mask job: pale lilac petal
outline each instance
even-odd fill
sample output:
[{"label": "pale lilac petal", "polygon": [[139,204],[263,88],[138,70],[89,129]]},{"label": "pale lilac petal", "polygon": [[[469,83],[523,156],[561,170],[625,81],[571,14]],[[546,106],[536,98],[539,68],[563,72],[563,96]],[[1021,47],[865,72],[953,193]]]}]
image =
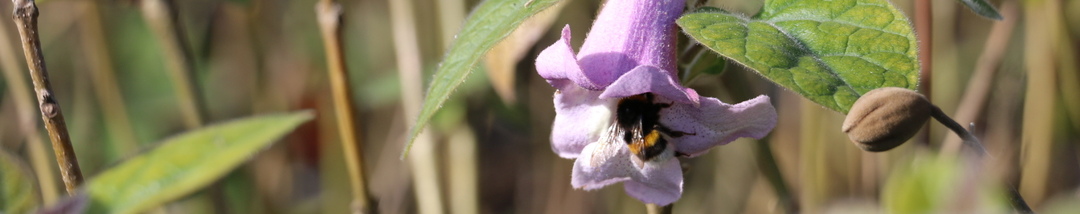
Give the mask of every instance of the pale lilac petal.
[{"label": "pale lilac petal", "polygon": [[620,143],[599,142],[592,143],[585,147],[581,154],[575,161],[572,173],[571,183],[573,187],[588,190],[598,189],[618,182],[630,180],[635,174],[639,174],[638,169],[634,167],[628,147]]},{"label": "pale lilac petal", "polygon": [[571,39],[571,31],[568,24],[563,28],[561,39],[542,51],[538,56],[536,60],[536,68],[539,75],[547,80],[554,88],[561,89],[567,87],[566,82],[557,80],[569,80],[584,88],[592,90],[602,90],[604,86],[593,83],[579,65],[572,47],[570,43]]},{"label": "pale lilac petal", "polygon": [[753,99],[733,105],[726,104],[714,98],[708,97],[702,98],[700,108],[682,104],[676,104],[661,111],[661,123],[673,130],[688,133],[688,134],[674,139],[676,151],[693,156],[701,154],[715,146],[726,144],[740,137],[761,138],[767,135],[776,124],[777,116],[775,109],[771,104],[768,96],[762,95]]},{"label": "pale lilac petal", "polygon": [[583,69],[588,70],[598,85],[606,85],[622,74],[639,65],[653,65],[659,67],[664,71],[672,72],[673,76],[677,75],[675,58],[677,29],[675,25],[675,21],[681,13],[685,4],[684,0],[620,0],[616,1],[607,1],[600,13],[582,47],[578,60]]},{"label": "pale lilac petal", "polygon": [[570,84],[563,89],[556,92],[554,96],[554,101],[556,116],[553,123],[551,137],[552,147],[555,153],[564,158],[576,158],[587,144],[594,142],[599,138],[601,132],[611,124],[615,102],[611,100],[597,98],[601,91],[592,91]]},{"label": "pale lilac petal", "polygon": [[640,176],[624,183],[624,188],[629,195],[642,201],[642,202],[655,204],[663,206],[674,202],[680,198],[683,191],[683,176],[680,161],[676,158],[671,158],[661,163],[647,163]]},{"label": "pale lilac petal", "polygon": [[680,103],[697,105],[699,101],[699,97],[695,91],[691,89],[683,87],[668,73],[655,66],[643,65],[645,66],[639,66],[621,76],[620,78],[606,88],[604,92],[600,95],[600,98],[621,98],[646,93],[652,93],[673,101]]}]

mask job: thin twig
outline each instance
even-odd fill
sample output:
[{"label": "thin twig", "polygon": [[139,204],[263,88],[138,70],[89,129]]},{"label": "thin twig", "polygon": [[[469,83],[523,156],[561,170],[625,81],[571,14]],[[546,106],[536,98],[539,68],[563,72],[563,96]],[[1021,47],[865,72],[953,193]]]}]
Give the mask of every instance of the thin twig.
[{"label": "thin twig", "polygon": [[362,164],[362,151],[354,119],[353,101],[342,48],[341,37],[342,8],[338,3],[332,0],[321,0],[316,5],[315,9],[321,31],[327,58],[329,78],[330,80],[335,112],[340,140],[349,174],[353,197],[352,208],[353,213],[374,213],[368,195]]},{"label": "thin twig", "polygon": [[9,33],[6,24],[0,24],[0,62],[3,66],[3,70],[4,78],[8,80],[8,88],[14,101],[17,117],[18,126],[26,137],[29,159],[41,189],[44,204],[51,204],[57,200],[58,187],[55,184],[55,177],[49,163],[47,150],[44,146],[44,142],[40,136],[37,123],[34,117],[36,114],[32,99],[29,95],[31,86],[24,82],[25,76],[19,63],[16,57],[15,49],[10,42]]},{"label": "thin twig", "polygon": [[[932,8],[931,0],[914,0],[915,12],[915,29],[918,43],[920,67],[919,91],[925,96],[927,100],[931,100],[932,92],[932,39]],[[919,137],[919,141],[925,144],[929,144],[930,140],[930,132],[929,125],[925,125]]]},{"label": "thin twig", "polygon": [[162,46],[170,76],[174,86],[174,91],[177,95],[179,107],[184,118],[185,125],[190,129],[201,127],[204,123],[206,111],[204,106],[200,104],[200,94],[194,80],[194,65],[192,57],[189,53],[183,34],[182,26],[178,22],[174,9],[171,5],[171,0],[142,0],[140,4],[143,15]]},{"label": "thin twig", "polygon": [[[958,135],[963,139],[964,144],[972,148],[981,156],[989,156],[987,152],[978,139],[961,125],[944,113],[941,109],[936,106],[932,106],[931,116],[940,122]],[[1017,190],[1017,189],[1008,185],[1010,203],[1015,210],[1021,213],[1034,213],[1024,199]]]},{"label": "thin twig", "polygon": [[38,10],[33,0],[12,0],[14,7],[13,18],[19,31],[24,53],[37,97],[41,115],[50,137],[68,195],[74,195],[77,187],[83,183],[83,177],[75,154],[70,139],[61,109],[50,84],[44,59],[41,49],[37,26]]}]

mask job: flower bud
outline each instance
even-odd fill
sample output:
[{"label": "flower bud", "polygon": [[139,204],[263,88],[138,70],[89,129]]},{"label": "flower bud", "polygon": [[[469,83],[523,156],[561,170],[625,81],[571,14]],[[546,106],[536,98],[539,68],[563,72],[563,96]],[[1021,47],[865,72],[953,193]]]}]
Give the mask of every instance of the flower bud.
[{"label": "flower bud", "polygon": [[864,150],[874,152],[887,151],[904,143],[922,128],[929,118],[933,107],[924,96],[908,89],[893,87],[886,87],[869,91],[856,101],[847,115],[841,130],[846,133],[851,141]]}]

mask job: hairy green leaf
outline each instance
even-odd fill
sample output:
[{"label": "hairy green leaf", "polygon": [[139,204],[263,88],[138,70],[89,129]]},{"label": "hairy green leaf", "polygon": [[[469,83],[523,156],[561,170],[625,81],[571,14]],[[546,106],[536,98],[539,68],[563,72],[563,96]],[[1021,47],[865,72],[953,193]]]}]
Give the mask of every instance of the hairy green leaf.
[{"label": "hairy green leaf", "polygon": [[985,0],[958,0],[974,12],[979,15],[988,18],[996,20],[1001,20],[1004,18],[1000,14],[995,8],[995,7]]},{"label": "hairy green leaf", "polygon": [[28,213],[40,205],[41,196],[37,184],[28,167],[20,160],[13,155],[0,149],[0,213]]},{"label": "hairy green leaf", "polygon": [[446,55],[436,72],[427,91],[420,114],[409,133],[408,142],[402,154],[403,159],[407,154],[415,138],[456,89],[463,83],[485,53],[510,34],[527,18],[555,4],[558,0],[486,0],[477,7],[466,21],[465,25]]},{"label": "hairy green leaf", "polygon": [[677,22],[688,35],[707,47],[736,62],[752,69],[774,82],[832,110],[846,113],[861,94],[880,87],[898,87],[915,89],[919,79],[916,40],[909,22],[903,14],[885,0],[767,0],[761,13],[751,18],[713,8],[707,8],[681,17]]},{"label": "hairy green leaf", "polygon": [[301,124],[313,118],[312,112],[304,111],[295,113],[266,115],[242,119],[205,127],[182,134],[163,141],[157,148],[129,159],[116,166],[101,173],[86,184],[86,190],[91,200],[90,213],[138,213],[186,195],[202,188],[221,177]]}]

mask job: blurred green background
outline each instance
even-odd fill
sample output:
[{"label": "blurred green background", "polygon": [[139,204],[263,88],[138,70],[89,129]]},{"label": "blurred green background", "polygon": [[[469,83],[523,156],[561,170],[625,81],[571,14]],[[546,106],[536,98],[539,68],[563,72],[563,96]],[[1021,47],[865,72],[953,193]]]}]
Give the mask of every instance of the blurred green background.
[{"label": "blurred green background", "polygon": [[[944,141],[953,133],[933,122],[928,142],[919,138],[885,153],[866,153],[851,144],[839,129],[844,115],[822,108],[736,65],[720,75],[703,75],[689,85],[705,96],[717,97],[728,103],[738,102],[759,94],[770,95],[779,113],[779,123],[767,141],[740,140],[684,162],[689,166],[682,199],[675,203],[675,213],[782,213],[790,210],[779,203],[777,194],[760,171],[753,144],[770,143],[784,180],[803,213],[930,212],[1008,212],[1001,183],[1017,186],[1035,211],[1069,213],[1080,209],[1080,100],[1080,70],[1077,65],[1080,30],[1080,0],[993,0],[1007,21],[995,21],[979,17],[955,1],[933,1],[933,49],[933,53],[932,102],[963,124],[971,122],[991,155],[980,159],[964,151],[958,159]],[[597,0],[565,0],[526,26],[494,52],[440,111],[407,159],[399,159],[412,118],[405,118],[408,93],[426,90],[426,81],[399,76],[403,58],[418,59],[421,77],[429,78],[476,0],[355,0],[342,2],[344,13],[342,37],[358,126],[369,190],[383,213],[644,213],[643,204],[625,194],[620,184],[589,192],[573,189],[569,183],[573,160],[561,159],[552,152],[548,136],[554,115],[551,97],[554,90],[534,72],[533,60],[540,50],[556,41],[562,25],[573,27],[573,47],[579,47],[602,2]],[[246,0],[190,0],[174,2],[184,41],[192,58],[195,81],[207,123],[273,112],[315,108],[318,117],[211,186],[158,210],[173,213],[347,213],[351,199],[331,102],[325,54],[315,17],[314,0],[282,1]],[[187,130],[180,106],[189,104],[177,98],[166,52],[140,7],[141,1],[50,0],[38,2],[42,43],[55,94],[67,116],[68,127],[84,174],[89,178],[135,152],[153,148],[153,143]],[[40,171],[29,156],[28,135],[37,135],[48,149],[48,139],[36,114],[35,132],[27,132],[15,107],[13,82],[6,74],[0,84],[0,145]],[[27,72],[13,23],[5,18],[0,45],[0,69]],[[711,0],[708,5],[755,15],[762,1]],[[711,53],[697,66],[706,71],[722,59]],[[912,0],[893,0],[893,4],[912,17]],[[405,1],[408,13],[395,15],[389,1]],[[402,53],[401,43],[416,45],[416,50]],[[105,85],[116,87],[120,96],[109,96]],[[46,192],[46,203],[65,194]],[[49,152],[48,169],[59,175]],[[0,11],[11,11],[11,4],[3,2]],[[47,182],[63,187],[57,177]],[[102,78],[102,72],[112,73],[113,78]]]}]

